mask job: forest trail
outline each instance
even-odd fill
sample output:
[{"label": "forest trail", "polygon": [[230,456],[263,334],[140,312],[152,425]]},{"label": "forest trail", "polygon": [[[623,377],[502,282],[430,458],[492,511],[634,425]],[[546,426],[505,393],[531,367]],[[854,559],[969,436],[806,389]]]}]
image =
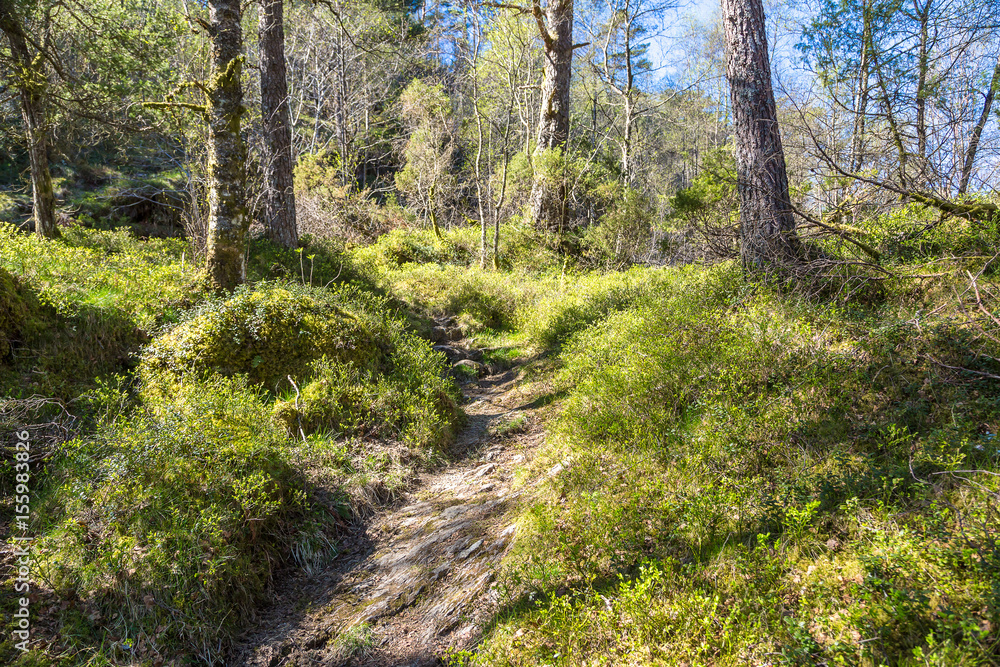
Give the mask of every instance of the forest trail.
[{"label": "forest trail", "polygon": [[[265,667],[320,665],[328,666],[419,667],[442,664],[442,655],[474,645],[496,605],[495,571],[514,534],[510,510],[520,493],[512,490],[513,468],[529,456],[542,437],[542,427],[530,398],[524,397],[517,368],[465,384],[463,408],[469,419],[451,447],[451,463],[446,467],[421,473],[401,500],[380,512],[340,542],[341,553],[326,569],[311,576],[301,572],[278,585],[272,605],[264,610],[258,622],[231,652],[226,664]],[[496,434],[496,426],[516,415],[525,415],[524,426],[517,435]]]}]

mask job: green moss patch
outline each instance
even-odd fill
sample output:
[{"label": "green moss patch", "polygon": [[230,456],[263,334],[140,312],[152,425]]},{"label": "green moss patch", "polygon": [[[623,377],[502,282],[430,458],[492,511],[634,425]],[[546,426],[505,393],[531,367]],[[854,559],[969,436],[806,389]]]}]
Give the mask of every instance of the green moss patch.
[{"label": "green moss patch", "polygon": [[282,385],[289,387],[288,377],[301,380],[308,375],[310,363],[322,357],[341,364],[352,364],[358,367],[378,367],[385,354],[385,344],[379,345],[379,335],[385,331],[368,313],[354,305],[340,291],[312,290],[288,284],[255,289],[243,288],[227,299],[211,301],[201,307],[198,314],[154,341],[143,355],[143,371],[149,377],[163,373],[177,377],[192,373],[211,371],[224,375],[246,374],[252,382],[274,392]]}]

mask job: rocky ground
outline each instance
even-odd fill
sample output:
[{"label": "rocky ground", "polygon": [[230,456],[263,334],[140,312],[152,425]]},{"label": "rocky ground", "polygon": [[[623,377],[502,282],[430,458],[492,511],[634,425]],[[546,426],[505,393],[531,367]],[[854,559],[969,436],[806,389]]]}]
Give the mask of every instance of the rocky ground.
[{"label": "rocky ground", "polygon": [[451,465],[419,475],[404,498],[355,531],[341,543],[341,553],[327,569],[312,576],[300,572],[278,586],[273,605],[264,611],[258,625],[247,634],[231,654],[228,664],[273,667],[297,665],[415,667],[442,664],[443,655],[474,646],[497,601],[496,569],[515,532],[511,511],[520,494],[512,489],[512,469],[531,455],[542,435],[535,404],[522,392],[517,369],[466,383],[464,391],[468,422],[452,446]]}]

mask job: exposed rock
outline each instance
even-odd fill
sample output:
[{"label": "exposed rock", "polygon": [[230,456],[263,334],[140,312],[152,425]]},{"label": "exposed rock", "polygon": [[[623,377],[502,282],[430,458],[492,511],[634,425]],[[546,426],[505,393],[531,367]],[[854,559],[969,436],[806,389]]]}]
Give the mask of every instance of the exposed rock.
[{"label": "exposed rock", "polygon": [[458,367],[466,368],[474,372],[479,376],[481,376],[485,374],[487,370],[483,364],[469,359],[463,359],[453,364],[457,369]]},{"label": "exposed rock", "polygon": [[488,463],[477,470],[473,475],[474,478],[480,478],[491,473],[496,469],[496,465],[493,463]]},{"label": "exposed rock", "polygon": [[553,466],[547,473],[547,477],[553,477],[559,474],[564,470],[569,467],[571,461],[567,458]]},{"label": "exposed rock", "polygon": [[463,350],[449,345],[440,344],[433,346],[433,350],[443,352],[451,363],[468,358],[469,355]]},{"label": "exposed rock", "polygon": [[481,547],[483,543],[482,538],[473,544],[468,548],[459,553],[457,557],[461,560],[464,560]]}]

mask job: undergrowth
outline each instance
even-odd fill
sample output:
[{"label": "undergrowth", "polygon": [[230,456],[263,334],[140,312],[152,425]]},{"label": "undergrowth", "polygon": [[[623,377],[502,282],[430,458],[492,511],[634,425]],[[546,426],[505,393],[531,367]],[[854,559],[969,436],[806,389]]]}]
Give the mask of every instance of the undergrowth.
[{"label": "undergrowth", "polygon": [[[0,661],[49,664],[56,654],[72,655],[72,664],[119,664],[135,661],[185,660],[205,664],[221,662],[232,640],[265,601],[276,571],[285,563],[318,572],[336,555],[339,534],[349,522],[396,496],[411,481],[415,468],[440,459],[461,420],[457,388],[447,375],[444,356],[412,332],[401,314],[346,266],[340,249],[322,242],[305,257],[265,245],[252,274],[294,276],[247,285],[231,295],[212,296],[202,288],[202,267],[192,264],[185,244],[174,240],[139,240],[124,232],[69,228],[58,241],[42,240],[4,228],[0,281],[0,333],[3,377],[8,381],[2,424],[17,416],[40,444],[32,464],[33,608],[37,610],[36,633],[50,647],[21,656],[6,638],[0,644]],[[40,448],[46,415],[27,409],[37,404],[74,414],[71,441]],[[324,286],[302,285],[305,265],[315,259],[313,279]],[[0,603],[6,611],[17,605],[6,585]],[[0,470],[5,487],[14,477],[6,460]]]},{"label": "undergrowth", "polygon": [[996,331],[960,317],[961,305],[940,300],[932,318],[906,281],[894,286],[881,307],[832,306],[745,282],[734,266],[672,271],[659,287],[571,339],[562,353],[557,385],[569,393],[534,470],[562,470],[545,481],[521,515],[517,548],[507,561],[505,583],[511,596],[483,647],[453,661],[479,665],[710,664],[983,664],[996,661],[1000,604],[995,583],[1000,561],[995,531],[998,514],[997,384]]},{"label": "undergrowth", "polygon": [[[502,605],[476,652],[452,655],[453,662],[481,665],[764,664],[988,664],[997,661],[1000,622],[997,446],[1000,358],[993,270],[978,257],[925,259],[947,249],[946,224],[930,220],[919,238],[897,234],[888,220],[870,232],[897,264],[870,289],[825,294],[753,282],[734,264],[590,272],[531,242],[531,233],[511,223],[503,228],[501,270],[480,269],[476,230],[393,231],[366,248],[313,239],[296,251],[253,241],[248,285],[230,296],[208,296],[181,240],[138,240],[126,233],[67,228],[61,241],[40,241],[3,227],[0,242],[0,375],[6,394],[60,397],[92,415],[70,443],[54,450],[39,480],[37,576],[50,633],[77,664],[119,664],[177,656],[216,662],[265,597],[276,567],[286,562],[316,572],[335,556],[339,529],[404,488],[416,467],[438,460],[462,419],[444,358],[424,337],[455,330],[486,348],[483,361],[503,365],[540,356],[556,414],[536,459],[517,473],[524,490],[516,541],[499,579]],[[338,643],[340,655],[364,655],[373,639],[367,627]],[[960,242],[979,253],[993,231],[969,227]],[[498,423],[491,435],[503,439],[525,429],[523,419]]]}]

